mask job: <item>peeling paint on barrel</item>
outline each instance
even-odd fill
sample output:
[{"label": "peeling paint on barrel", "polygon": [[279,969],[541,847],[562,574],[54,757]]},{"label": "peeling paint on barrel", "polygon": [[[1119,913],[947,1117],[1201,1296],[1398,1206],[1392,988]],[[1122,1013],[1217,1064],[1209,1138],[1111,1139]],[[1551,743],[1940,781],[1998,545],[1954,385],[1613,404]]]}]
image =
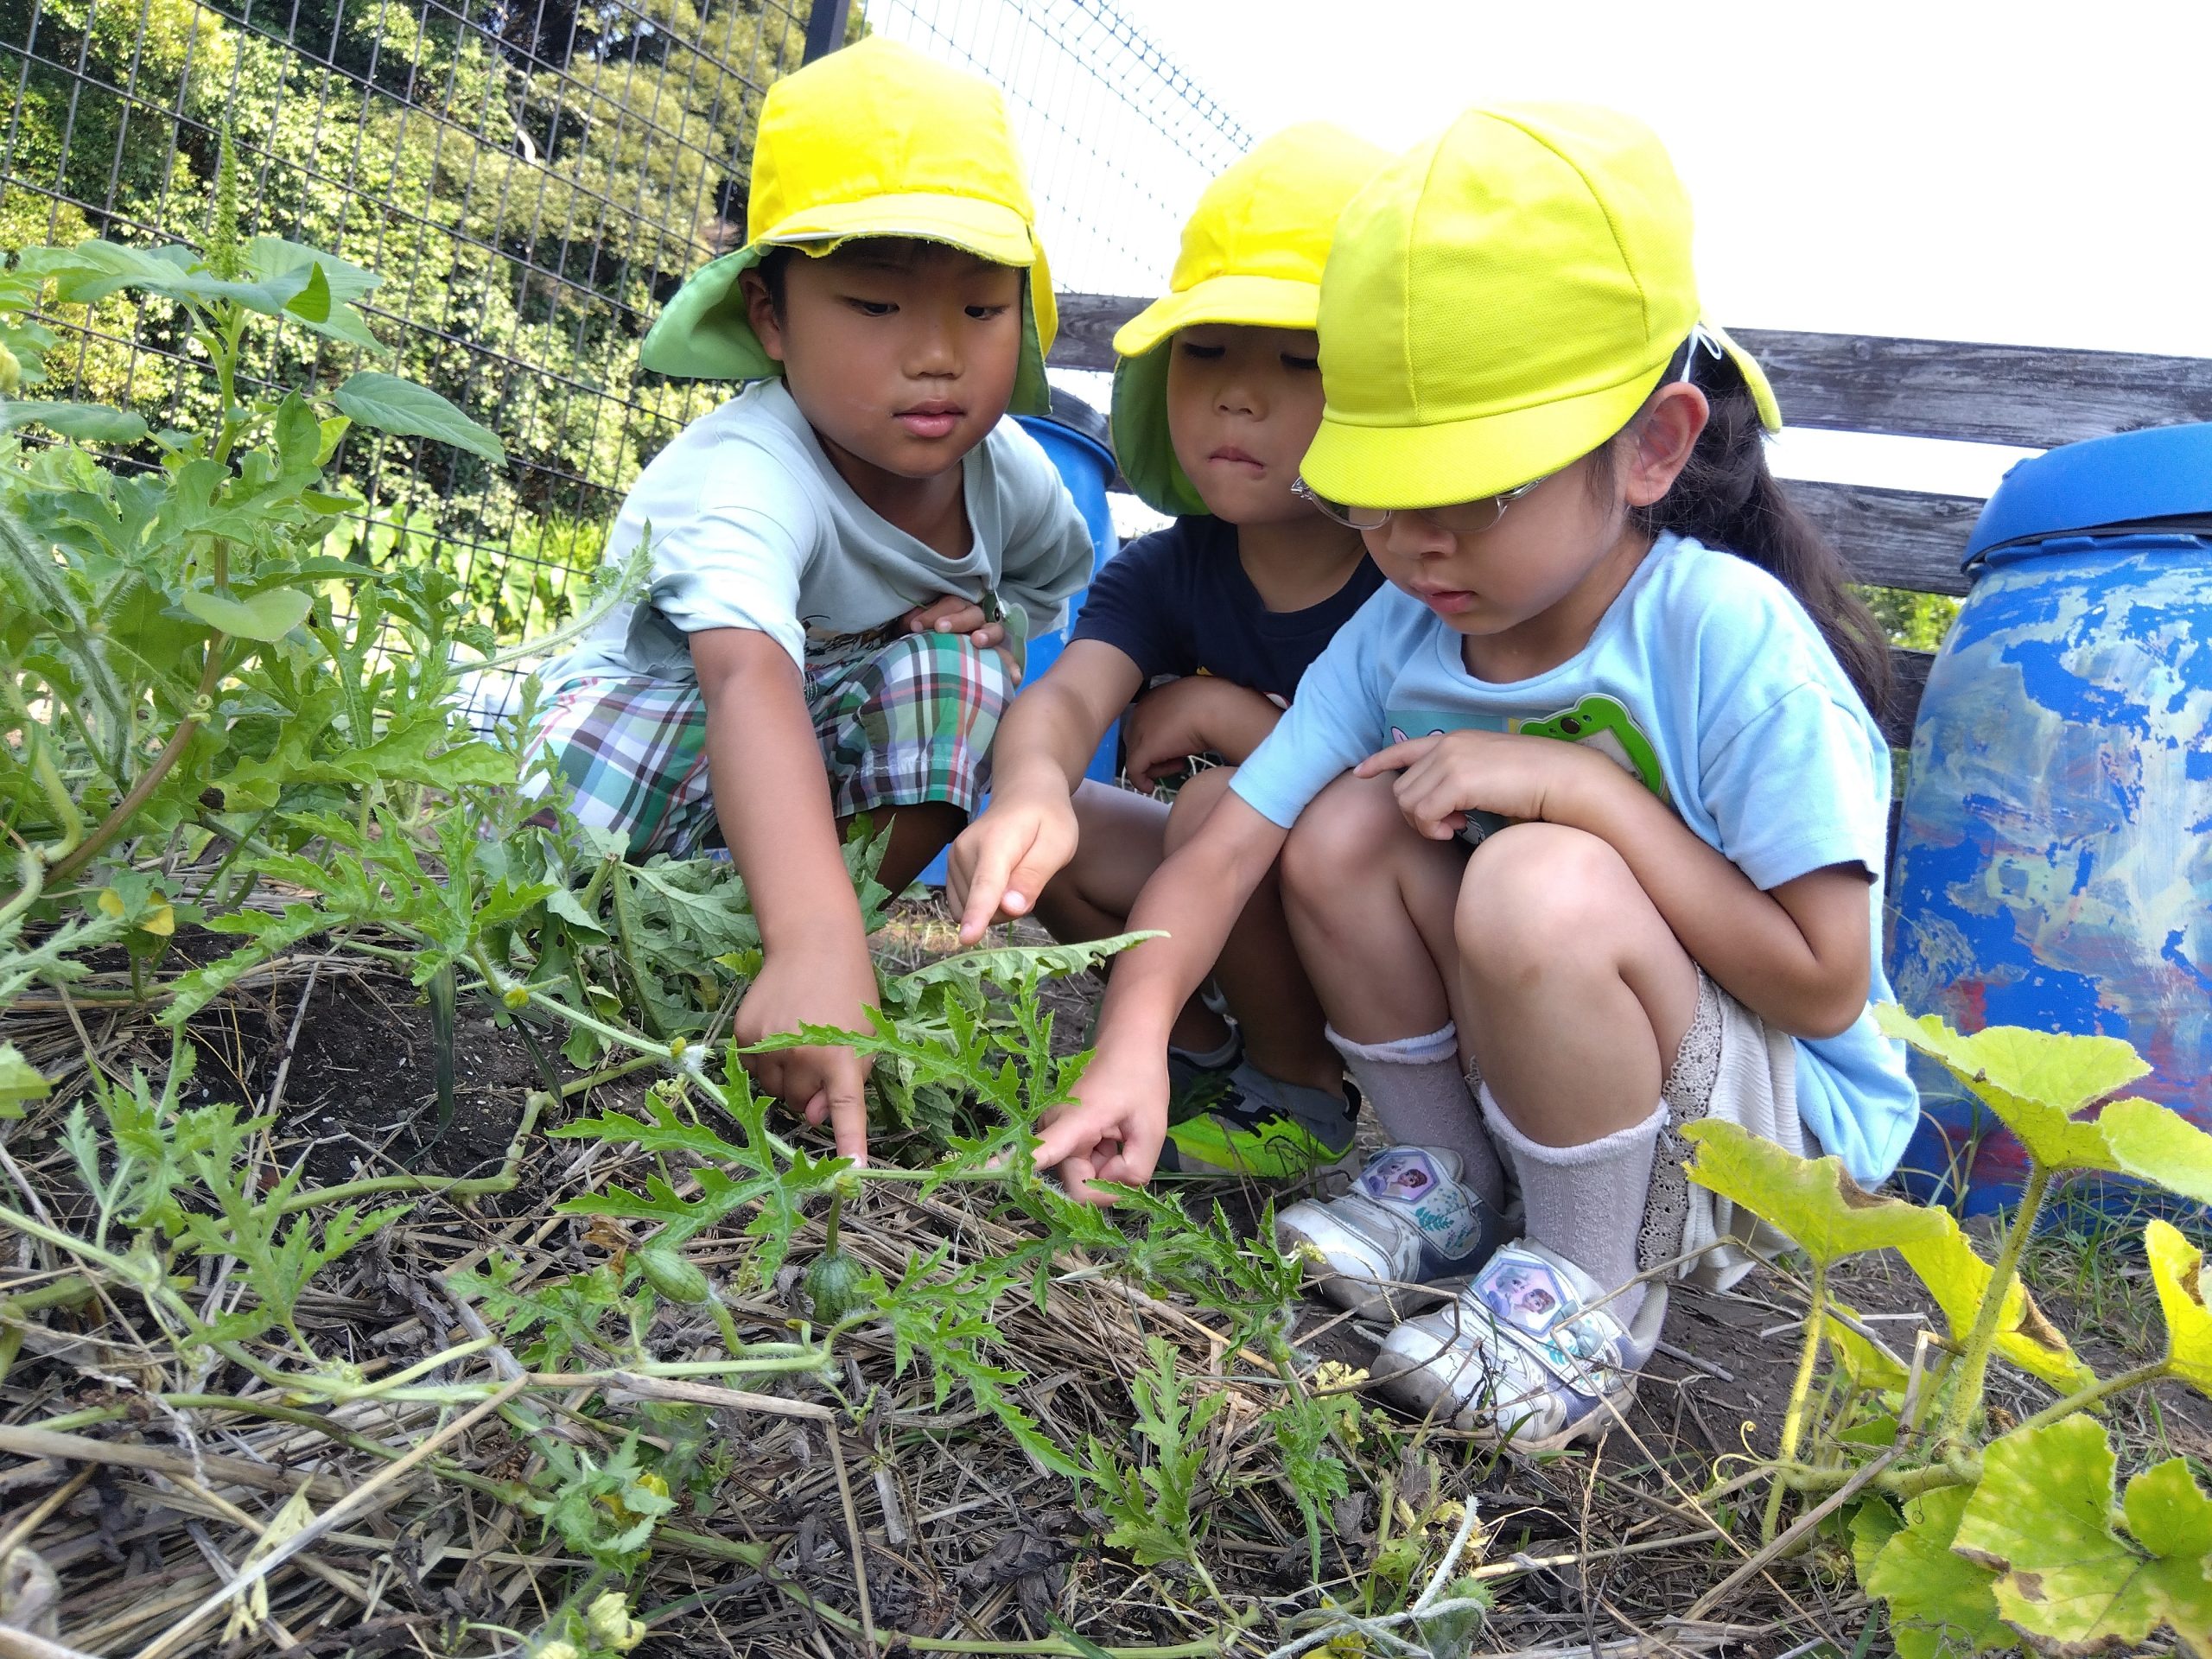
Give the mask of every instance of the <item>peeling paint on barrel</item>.
[{"label": "peeling paint on barrel", "polygon": [[[2212,552],[2194,537],[2134,536],[2087,550],[1993,565],[1978,582],[1932,669],[1916,731],[1892,885],[1891,981],[1908,1010],[1938,1012],[1963,1030],[1995,1023],[2115,1035],[2133,1042],[2155,1069],[2139,1090],[2212,1128]],[[1931,1119],[1906,1155],[1907,1173],[1941,1174],[1979,1140],[1969,1208],[2003,1202],[2023,1166],[2009,1135],[1983,1135],[1947,1080],[1922,1079]]]}]

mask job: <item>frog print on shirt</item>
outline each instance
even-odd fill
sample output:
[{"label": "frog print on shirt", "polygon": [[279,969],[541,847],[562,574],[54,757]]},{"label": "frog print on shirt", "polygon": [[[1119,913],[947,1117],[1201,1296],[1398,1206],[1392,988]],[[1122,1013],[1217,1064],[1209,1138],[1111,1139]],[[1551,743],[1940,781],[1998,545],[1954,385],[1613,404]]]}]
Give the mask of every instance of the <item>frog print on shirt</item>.
[{"label": "frog print on shirt", "polygon": [[[1591,693],[1571,706],[1539,717],[1524,718],[1455,711],[1389,711],[1391,741],[1401,743],[1414,735],[1439,735],[1457,729],[1502,731],[1586,745],[1606,755],[1665,803],[1671,798],[1655,748],[1625,704],[1609,695]],[[1494,813],[1470,812],[1459,837],[1474,845],[1511,822]]]}]

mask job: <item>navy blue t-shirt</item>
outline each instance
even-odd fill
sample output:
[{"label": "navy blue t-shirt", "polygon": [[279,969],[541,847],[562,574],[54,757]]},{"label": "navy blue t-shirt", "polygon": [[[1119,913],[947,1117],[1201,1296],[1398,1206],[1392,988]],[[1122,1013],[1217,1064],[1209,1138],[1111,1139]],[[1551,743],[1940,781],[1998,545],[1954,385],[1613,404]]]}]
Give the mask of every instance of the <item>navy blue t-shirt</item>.
[{"label": "navy blue t-shirt", "polygon": [[1239,562],[1235,527],[1209,515],[1186,516],[1125,546],[1096,575],[1071,639],[1095,639],[1120,650],[1137,665],[1147,684],[1164,677],[1204,673],[1262,692],[1287,707],[1302,675],[1339,629],[1384,582],[1379,571],[1364,555],[1338,592],[1318,605],[1295,612],[1269,612]]}]

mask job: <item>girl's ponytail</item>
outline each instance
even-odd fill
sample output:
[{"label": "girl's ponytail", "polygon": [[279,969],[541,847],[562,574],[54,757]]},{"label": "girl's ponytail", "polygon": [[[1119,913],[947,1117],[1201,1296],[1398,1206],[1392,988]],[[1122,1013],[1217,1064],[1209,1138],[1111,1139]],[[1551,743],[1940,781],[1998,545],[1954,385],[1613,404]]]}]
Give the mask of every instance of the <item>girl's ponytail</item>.
[{"label": "girl's ponytail", "polygon": [[1887,639],[1868,608],[1850,589],[1843,560],[1828,539],[1791,500],[1766,463],[1762,423],[1752,395],[1732,357],[1699,358],[1702,337],[1694,336],[1661,383],[1681,378],[1686,359],[1710,405],[1711,414],[1689,460],[1665,497],[1649,506],[1631,510],[1634,522],[1649,535],[1668,530],[1744,557],[1781,580],[1808,613],[1870,711],[1878,718],[1889,696],[1891,677]]}]

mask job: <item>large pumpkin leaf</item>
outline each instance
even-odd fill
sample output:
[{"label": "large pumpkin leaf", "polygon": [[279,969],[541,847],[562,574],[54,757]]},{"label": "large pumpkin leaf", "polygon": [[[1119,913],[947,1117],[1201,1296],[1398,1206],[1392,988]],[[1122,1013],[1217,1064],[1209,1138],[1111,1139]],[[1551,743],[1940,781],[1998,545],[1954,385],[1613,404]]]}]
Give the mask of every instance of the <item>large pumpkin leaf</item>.
[{"label": "large pumpkin leaf", "polygon": [[1730,1122],[1709,1120],[1685,1126],[1682,1133],[1696,1148],[1688,1172],[1693,1179],[1771,1223],[1823,1267],[1847,1255],[1901,1246],[1938,1233],[1948,1217],[1901,1200],[1874,1197],[1856,1185],[1834,1155],[1811,1160],[1799,1157]]},{"label": "large pumpkin leaf", "polygon": [[1862,1581],[1866,1592],[1887,1600],[1892,1643],[1899,1659],[1938,1659],[1938,1656],[1961,1656],[2014,1646],[2013,1632],[2001,1621],[1992,1589],[1997,1573],[1953,1552],[1952,1546],[1971,1493],[1964,1485],[1932,1490],[1905,1503],[1905,1524],[1884,1543]]},{"label": "large pumpkin leaf", "polygon": [[[1900,1246],[1900,1253],[1938,1301],[1955,1340],[1963,1341],[1974,1327],[1994,1270],[1979,1256],[1951,1215],[1941,1211],[1942,1226],[1933,1236]],[[2065,1336],[2044,1317],[2031,1294],[2017,1279],[2008,1291],[1998,1328],[1996,1351],[2007,1361],[2063,1390],[2072,1391],[2094,1381],[2094,1374],[2073,1352]]]},{"label": "large pumpkin leaf", "polygon": [[2203,1255],[2173,1226],[2161,1220],[2152,1220],[2145,1228],[2145,1250],[2167,1327],[2171,1362],[2175,1373],[2201,1392],[2212,1396],[2212,1309],[2208,1309],[2202,1274]]},{"label": "large pumpkin leaf", "polygon": [[2212,1136],[2162,1104],[2133,1098],[2112,1102],[2100,1113],[2096,1126],[2104,1136],[2116,1166],[2124,1173],[2154,1183],[2196,1202],[2212,1204]]},{"label": "large pumpkin leaf", "polygon": [[[2088,1415],[2075,1415],[2039,1428],[2013,1432],[1992,1444],[1985,1454],[1982,1478],[1965,1509],[1953,1546],[1955,1554],[1998,1574],[1991,1588],[2002,1619],[2037,1644],[2084,1654],[2105,1646],[2138,1647],[2159,1626],[2170,1627],[2190,1655],[2212,1659],[2212,1582],[2208,1582],[2206,1541],[2212,1527],[2212,1505],[2176,1459],[2132,1480],[2126,1510],[2132,1531],[2139,1518],[2147,1536],[2125,1537],[2113,1526],[2114,1456],[2104,1427]],[[2179,1554],[2161,1553],[2160,1545],[2179,1548]]]},{"label": "large pumpkin leaf", "polygon": [[1933,1014],[1912,1020],[1893,1005],[1880,1005],[1874,1012],[1883,1031],[1942,1064],[2014,1133],[2032,1156],[2047,1167],[2121,1172],[2098,1124],[2076,1121],[2075,1114],[2146,1074],[2149,1068],[2132,1047],[2118,1039],[1995,1026],[1971,1034],[1961,1034]]}]

